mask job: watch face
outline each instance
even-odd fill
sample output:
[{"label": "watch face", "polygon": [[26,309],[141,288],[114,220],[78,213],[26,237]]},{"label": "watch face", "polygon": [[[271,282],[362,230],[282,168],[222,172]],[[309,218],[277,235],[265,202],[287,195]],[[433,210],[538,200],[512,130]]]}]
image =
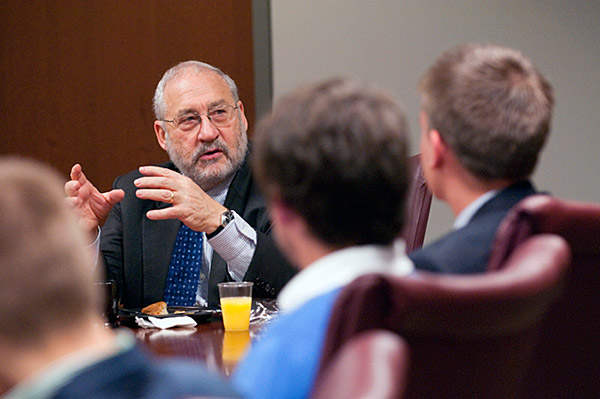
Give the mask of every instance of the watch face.
[{"label": "watch face", "polygon": [[234,217],[234,215],[232,211],[228,210],[221,215],[221,225],[224,227],[232,221]]}]

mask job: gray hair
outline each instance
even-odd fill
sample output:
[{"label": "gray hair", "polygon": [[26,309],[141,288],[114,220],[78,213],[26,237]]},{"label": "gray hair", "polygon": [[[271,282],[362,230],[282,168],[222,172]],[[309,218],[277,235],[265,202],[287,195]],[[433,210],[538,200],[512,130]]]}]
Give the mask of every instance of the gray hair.
[{"label": "gray hair", "polygon": [[197,73],[211,71],[216,73],[223,78],[229,87],[232,96],[235,103],[239,101],[238,89],[233,79],[219,69],[209,64],[202,62],[190,60],[182,62],[174,66],[167,70],[159,82],[156,88],[153,100],[153,109],[157,120],[163,120],[166,112],[166,104],[164,98],[164,91],[167,84],[170,80],[185,71],[189,71]]}]

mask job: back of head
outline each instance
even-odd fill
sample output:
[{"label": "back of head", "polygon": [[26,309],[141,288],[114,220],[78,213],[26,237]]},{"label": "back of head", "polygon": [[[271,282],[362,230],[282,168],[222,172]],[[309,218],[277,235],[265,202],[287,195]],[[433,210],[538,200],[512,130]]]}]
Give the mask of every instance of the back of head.
[{"label": "back of head", "polygon": [[338,247],[367,244],[390,244],[402,231],[408,176],[407,148],[408,144],[408,128],[405,116],[396,101],[382,91],[352,79],[333,79],[294,91],[275,105],[272,113],[261,121],[254,136],[254,151],[252,163],[256,177],[268,198],[275,195],[304,218],[313,234],[323,242]]},{"label": "back of head", "polygon": [[423,108],[429,119],[429,128],[437,130],[452,150],[461,164],[474,175],[484,180],[501,179],[517,180],[526,178],[532,174],[550,129],[554,101],[552,87],[540,72],[518,51],[508,48],[490,45],[465,45],[453,49],[443,54],[426,73],[420,82],[419,89],[423,99]]},{"label": "back of head", "polygon": [[67,328],[78,323],[82,316],[96,310],[99,303],[97,292],[94,288],[93,261],[92,253],[86,247],[83,235],[71,210],[67,205],[62,188],[63,182],[53,170],[38,162],[12,157],[1,157],[0,162],[0,207],[0,288],[0,339],[20,346],[41,341],[48,333],[57,329]]}]

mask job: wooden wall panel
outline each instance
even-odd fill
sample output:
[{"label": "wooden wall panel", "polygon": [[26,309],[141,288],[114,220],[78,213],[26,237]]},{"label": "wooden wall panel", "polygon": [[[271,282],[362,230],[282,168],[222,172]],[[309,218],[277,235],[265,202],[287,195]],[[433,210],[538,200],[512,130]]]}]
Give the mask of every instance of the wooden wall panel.
[{"label": "wooden wall panel", "polygon": [[254,86],[251,0],[161,0],[113,1],[47,0],[31,1],[3,0],[0,4],[0,113],[2,124],[0,135],[0,154],[18,154],[36,158],[51,164],[67,177],[72,164],[79,162],[92,181],[102,190],[108,189],[115,177],[143,164],[162,162],[168,157],[157,144],[153,130],[152,98],[156,84],[166,69],[183,60],[196,59],[218,66],[237,82],[251,128],[254,123]]}]

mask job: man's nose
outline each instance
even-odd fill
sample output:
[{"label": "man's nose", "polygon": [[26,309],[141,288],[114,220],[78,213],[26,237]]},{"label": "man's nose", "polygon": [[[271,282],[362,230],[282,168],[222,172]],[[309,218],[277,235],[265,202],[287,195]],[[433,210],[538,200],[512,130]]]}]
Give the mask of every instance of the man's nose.
[{"label": "man's nose", "polygon": [[198,141],[205,141],[210,142],[215,140],[219,136],[220,132],[219,130],[206,115],[202,115],[201,120],[200,127],[198,133]]}]

